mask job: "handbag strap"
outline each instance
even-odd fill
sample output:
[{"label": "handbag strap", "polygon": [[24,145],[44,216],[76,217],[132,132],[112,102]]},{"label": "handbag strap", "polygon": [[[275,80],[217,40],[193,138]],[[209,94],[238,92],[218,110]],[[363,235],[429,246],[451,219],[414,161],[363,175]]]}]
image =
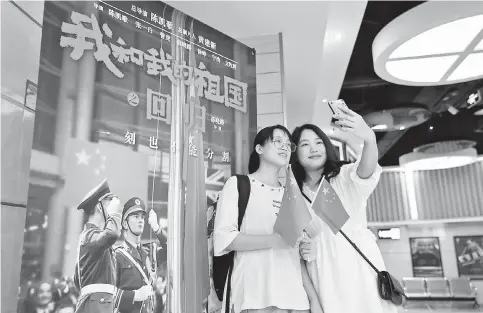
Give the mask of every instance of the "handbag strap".
[{"label": "handbag strap", "polygon": [[364,259],[374,270],[378,275],[380,272],[366,256],[360,250],[349,238],[341,229],[340,232],[345,238],[353,247]]},{"label": "handbag strap", "polygon": [[[344,237],[359,254],[371,267],[378,275],[380,272],[374,265],[364,254],[355,244],[342,230],[339,230],[340,232]],[[310,202],[308,203],[312,203],[312,201],[302,190],[302,195]]]}]

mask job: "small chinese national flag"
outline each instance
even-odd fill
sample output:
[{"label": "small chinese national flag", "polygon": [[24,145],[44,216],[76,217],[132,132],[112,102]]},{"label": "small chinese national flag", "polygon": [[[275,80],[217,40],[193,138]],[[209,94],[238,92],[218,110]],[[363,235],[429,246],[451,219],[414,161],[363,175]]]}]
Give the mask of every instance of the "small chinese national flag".
[{"label": "small chinese national flag", "polygon": [[277,219],[274,226],[274,231],[279,234],[280,234],[287,244],[293,247],[296,244],[297,240],[301,235],[303,231],[310,222],[312,218],[304,199],[298,186],[291,168],[290,166],[289,168],[286,180],[285,190]]},{"label": "small chinese national flag", "polygon": [[350,217],[344,207],[341,201],[333,188],[327,180],[323,178],[321,185],[314,201],[312,205],[312,208],[317,215],[330,227],[334,234],[337,234]]}]

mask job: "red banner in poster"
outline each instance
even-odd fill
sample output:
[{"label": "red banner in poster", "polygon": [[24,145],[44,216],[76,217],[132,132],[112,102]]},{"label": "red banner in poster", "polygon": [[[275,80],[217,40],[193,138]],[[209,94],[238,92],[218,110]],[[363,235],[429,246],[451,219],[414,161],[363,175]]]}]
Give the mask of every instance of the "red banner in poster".
[{"label": "red banner in poster", "polygon": [[148,173],[148,156],[143,154],[137,153],[128,147],[106,142],[101,144],[72,138],[68,141],[65,152],[64,165],[65,183],[62,194],[64,205],[73,207],[78,205],[87,192],[97,185],[105,178],[107,178],[112,192],[118,196],[122,204],[132,197],[138,197],[147,202],[148,198],[148,181],[146,177]]}]

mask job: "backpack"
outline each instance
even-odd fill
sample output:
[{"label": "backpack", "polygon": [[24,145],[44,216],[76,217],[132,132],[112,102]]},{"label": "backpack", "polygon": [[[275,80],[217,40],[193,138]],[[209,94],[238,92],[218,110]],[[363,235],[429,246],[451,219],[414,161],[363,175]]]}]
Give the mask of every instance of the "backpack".
[{"label": "backpack", "polygon": [[[231,251],[231,252],[222,256],[214,256],[211,242],[214,228],[214,223],[216,216],[217,201],[208,210],[208,220],[208,238],[209,254],[211,259],[212,271],[212,278],[213,288],[219,301],[223,301],[223,298],[225,283],[227,283],[227,295],[229,295],[231,288],[231,277],[235,253],[235,251]],[[248,176],[244,175],[235,175],[237,179],[238,199],[238,229],[240,229],[245,214],[250,194],[250,182]],[[230,304],[229,297],[227,297],[225,312],[229,312],[229,308]]]}]

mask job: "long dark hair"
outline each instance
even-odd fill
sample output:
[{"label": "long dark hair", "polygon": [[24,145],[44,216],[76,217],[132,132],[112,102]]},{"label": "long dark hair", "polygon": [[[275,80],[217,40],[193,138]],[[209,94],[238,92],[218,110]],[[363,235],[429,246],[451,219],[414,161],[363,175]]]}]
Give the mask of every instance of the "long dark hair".
[{"label": "long dark hair", "polygon": [[256,146],[259,145],[264,146],[267,141],[273,139],[273,134],[276,129],[282,130],[291,140],[291,135],[287,128],[281,125],[274,125],[272,126],[266,127],[259,131],[256,136],[254,140],[253,146],[253,150],[250,156],[249,161],[248,170],[250,174],[251,174],[257,171],[260,165],[260,157],[256,150]]},{"label": "long dark hair", "polygon": [[[342,165],[350,163],[345,161],[340,161],[335,149],[331,142],[329,138],[320,128],[315,125],[311,124],[305,124],[295,129],[292,134],[292,139],[294,143],[298,146],[302,134],[304,130],[310,130],[314,132],[323,142],[326,150],[326,161],[324,165],[324,170],[320,179],[324,176],[328,181],[339,174]],[[291,154],[291,159],[290,161],[293,172],[298,185],[301,189],[306,178],[306,174],[305,170],[299,161],[298,156],[296,151]]]}]

